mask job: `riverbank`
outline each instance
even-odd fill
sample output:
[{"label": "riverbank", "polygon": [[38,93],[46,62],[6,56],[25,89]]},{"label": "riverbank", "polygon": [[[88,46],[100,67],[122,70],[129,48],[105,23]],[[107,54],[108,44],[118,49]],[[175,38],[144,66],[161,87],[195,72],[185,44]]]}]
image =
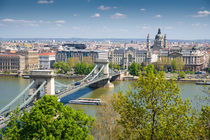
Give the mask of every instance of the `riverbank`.
[{"label": "riverbank", "polygon": [[[80,79],[81,77],[81,79],[85,77],[85,75],[69,75],[59,74],[55,74],[55,78],[58,79],[64,79],[62,78],[69,79]],[[27,74],[22,74],[21,76],[16,73],[12,73],[8,74],[4,73],[0,73],[0,77],[23,77],[23,78],[30,75]]]},{"label": "riverbank", "polygon": [[13,77],[18,77],[19,75],[15,73],[14,74],[12,73],[13,74],[0,73],[0,76],[6,77],[4,76]]}]

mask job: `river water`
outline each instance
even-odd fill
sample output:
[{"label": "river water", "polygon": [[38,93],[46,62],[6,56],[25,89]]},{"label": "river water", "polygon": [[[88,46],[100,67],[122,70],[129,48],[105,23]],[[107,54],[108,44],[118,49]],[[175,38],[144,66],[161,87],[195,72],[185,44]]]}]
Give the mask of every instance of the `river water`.
[{"label": "river water", "polygon": [[[76,92],[61,99],[61,102],[68,105],[68,101],[71,99],[75,99],[79,97],[86,98],[101,98],[102,100],[108,98],[114,93],[115,93],[120,90],[121,91],[125,93],[128,88],[128,86],[131,86],[134,81],[117,81],[113,82],[115,87],[111,89],[107,88],[104,88],[92,89],[88,87],[82,89]],[[7,104],[23,90],[29,84],[30,80],[28,79],[19,78],[15,77],[0,77],[0,108],[4,107]],[[182,97],[186,97],[190,99],[192,102],[193,106],[197,106],[196,105],[199,101],[194,97],[201,97],[206,95],[203,90],[204,90],[204,87],[200,85],[195,85],[195,83],[193,82],[177,82],[178,87],[179,86]],[[82,105],[69,105],[71,106],[76,109],[80,109],[82,110],[89,115],[95,116],[97,110],[100,109],[100,106]],[[55,80],[65,84],[72,82],[72,80],[70,79],[57,79]]]}]

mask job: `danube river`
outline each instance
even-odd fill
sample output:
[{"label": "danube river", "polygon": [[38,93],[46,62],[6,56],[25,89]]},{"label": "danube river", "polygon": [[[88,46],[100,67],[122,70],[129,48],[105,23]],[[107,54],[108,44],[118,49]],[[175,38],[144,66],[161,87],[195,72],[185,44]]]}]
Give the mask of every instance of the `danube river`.
[{"label": "danube river", "polygon": [[[116,81],[114,82],[113,82],[115,87],[111,89],[107,88],[104,88],[92,89],[88,87],[82,89],[71,95],[65,97],[60,100],[64,103],[67,104],[70,99],[74,99],[79,97],[88,98],[101,98],[102,100],[110,97],[111,94],[118,92],[116,91],[121,91],[125,93],[128,88],[129,85],[132,86],[132,83],[136,81]],[[1,108],[7,104],[15,97],[29,84],[30,80],[28,79],[19,78],[15,77],[0,77],[0,108]],[[193,82],[177,82],[178,87],[179,86],[182,97],[186,97],[193,101],[192,102],[193,106],[198,106],[196,105],[200,102],[199,101],[196,97],[201,97],[207,95],[203,92],[204,88],[204,87],[200,85],[195,85],[195,83]],[[95,115],[97,110],[100,109],[100,106],[82,105],[69,105],[76,109],[80,109],[84,111],[86,113],[93,116]],[[65,84],[72,82],[72,80],[68,79],[57,79],[55,80]]]}]

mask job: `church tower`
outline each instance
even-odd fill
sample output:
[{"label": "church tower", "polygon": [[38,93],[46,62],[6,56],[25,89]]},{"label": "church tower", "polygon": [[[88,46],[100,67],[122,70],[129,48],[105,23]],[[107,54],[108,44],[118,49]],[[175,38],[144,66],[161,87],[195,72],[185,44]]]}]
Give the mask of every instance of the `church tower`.
[{"label": "church tower", "polygon": [[167,44],[166,33],[164,36],[164,48],[167,48]]},{"label": "church tower", "polygon": [[154,50],[158,50],[163,48],[164,44],[163,43],[163,37],[162,37],[160,28],[159,27],[157,35],[155,37],[153,48]]},{"label": "church tower", "polygon": [[150,51],[150,37],[148,33],[147,38],[147,50]]}]

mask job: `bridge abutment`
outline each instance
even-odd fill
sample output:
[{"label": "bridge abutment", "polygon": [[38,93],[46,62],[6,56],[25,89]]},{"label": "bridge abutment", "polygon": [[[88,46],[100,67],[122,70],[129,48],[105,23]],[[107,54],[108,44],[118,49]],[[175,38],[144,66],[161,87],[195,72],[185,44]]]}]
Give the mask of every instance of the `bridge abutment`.
[{"label": "bridge abutment", "polygon": [[[44,94],[51,95],[55,95],[54,77],[54,72],[51,70],[32,70],[30,73],[30,82],[34,80],[36,82],[31,86],[30,90],[30,94],[33,94],[34,90],[35,92],[43,82],[46,81],[46,83],[44,87]],[[40,92],[36,98],[40,98],[38,96],[40,96]]]}]

